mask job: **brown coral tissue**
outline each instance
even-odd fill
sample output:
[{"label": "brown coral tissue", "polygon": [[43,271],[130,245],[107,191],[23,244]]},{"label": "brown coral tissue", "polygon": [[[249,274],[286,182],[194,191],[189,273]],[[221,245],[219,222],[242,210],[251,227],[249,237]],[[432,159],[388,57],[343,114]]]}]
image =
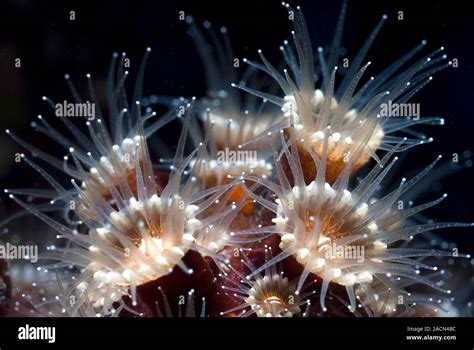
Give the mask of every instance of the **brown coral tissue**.
[{"label": "brown coral tissue", "polygon": [[[1,41],[2,55],[1,103],[4,107],[0,140],[2,195],[0,206],[0,316],[33,317],[119,317],[134,318],[177,317],[200,318],[469,317],[473,315],[474,283],[474,213],[471,159],[473,121],[468,107],[472,82],[471,17],[460,17],[461,10],[443,0],[430,8],[414,2],[316,1],[217,4],[214,0],[200,5],[186,1],[147,3],[105,1],[100,4],[52,8],[47,14],[31,2],[11,2],[2,14],[6,22],[33,20],[36,30],[24,28]],[[64,88],[57,76],[64,74]]]}]

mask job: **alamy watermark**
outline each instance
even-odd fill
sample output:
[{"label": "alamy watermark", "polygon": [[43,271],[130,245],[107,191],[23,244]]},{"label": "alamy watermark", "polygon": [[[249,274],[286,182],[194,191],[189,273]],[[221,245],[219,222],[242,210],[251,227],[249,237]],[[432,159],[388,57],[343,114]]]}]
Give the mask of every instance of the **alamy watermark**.
[{"label": "alamy watermark", "polygon": [[63,103],[57,103],[55,106],[55,115],[58,117],[82,117],[87,118],[87,120],[91,121],[95,119],[95,104],[90,102],[78,103],[70,103],[65,100]]},{"label": "alamy watermark", "polygon": [[414,120],[420,120],[420,103],[397,103],[390,100],[386,103],[382,103],[380,106],[381,109],[379,114],[383,117],[410,117]]},{"label": "alamy watermark", "polygon": [[36,263],[38,260],[38,245],[16,245],[9,243],[4,244],[0,244],[0,259],[11,260],[28,260],[32,263]]}]

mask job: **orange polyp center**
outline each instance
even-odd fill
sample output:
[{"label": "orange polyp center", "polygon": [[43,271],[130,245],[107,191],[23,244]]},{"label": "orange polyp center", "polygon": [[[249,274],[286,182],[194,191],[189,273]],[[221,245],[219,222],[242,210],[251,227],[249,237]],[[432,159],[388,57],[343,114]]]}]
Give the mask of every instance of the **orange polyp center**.
[{"label": "orange polyp center", "polygon": [[[242,200],[246,201],[253,199],[248,195],[246,194],[243,186],[239,184],[230,189],[230,194],[228,198],[228,204]],[[227,176],[223,176],[219,180],[214,173],[212,176],[208,176],[204,181],[206,188],[216,187],[218,183],[223,184],[228,184],[232,179],[227,178]],[[250,215],[254,213],[254,208],[255,206],[253,202],[251,202],[244,205],[241,211],[243,213],[246,215]]]},{"label": "orange polyp center", "polygon": [[[86,195],[88,191],[95,191],[99,193],[101,197],[108,201],[112,200],[112,194],[110,189],[103,183],[95,179],[93,180],[86,180]],[[131,189],[136,198],[137,196],[136,170],[135,168],[123,168],[122,171],[126,181],[128,185]],[[115,189],[119,192],[121,191],[119,184],[118,176],[115,172],[113,176],[108,176],[108,178],[112,183]],[[144,171],[142,163],[141,168],[142,172]]]},{"label": "orange polyp center", "polygon": [[284,281],[282,281],[275,283],[275,277],[266,276],[259,282],[257,287],[252,288],[251,292],[247,301],[257,313],[258,317],[279,316],[283,316],[287,317],[301,313],[300,312],[298,295],[294,296],[290,293],[293,289],[293,285],[289,285]]},{"label": "orange polyp center", "polygon": [[307,217],[305,217],[304,221],[306,230],[307,232],[311,232],[313,228],[314,224],[314,221],[311,220]]},{"label": "orange polyp center", "polygon": [[[124,230],[123,234],[130,238],[131,242],[138,248],[143,240],[138,225],[138,220],[142,220],[144,224],[144,229],[148,231],[152,238],[161,238],[163,233],[163,228],[161,227],[159,214],[148,218],[139,213],[140,217],[133,220],[131,224]],[[98,181],[87,181],[85,191],[86,196],[88,196],[88,192],[94,191],[99,193],[106,201],[111,202],[111,206],[115,209],[118,209],[115,203],[113,203],[113,197],[110,189],[102,183]],[[123,175],[135,198],[138,198],[138,193],[135,168],[126,168],[121,171],[123,171]],[[168,180],[168,174],[163,172],[154,171],[154,180],[159,193],[165,186]],[[92,218],[93,218],[97,215],[92,208],[91,208],[81,203],[79,209],[84,213]],[[109,177],[112,182],[116,190],[121,193],[119,182],[117,176]],[[141,161],[142,174],[144,170],[142,161]]]},{"label": "orange polyp center", "polygon": [[[298,153],[300,160],[303,172],[305,183],[308,184],[316,178],[317,174],[317,169],[315,165],[314,161],[307,149],[302,145],[298,144]],[[347,165],[348,164],[345,160],[343,156],[339,157],[331,156],[331,154],[328,154],[326,165],[326,169],[325,178],[326,182],[332,185],[336,181],[338,177]],[[361,160],[353,164],[351,171],[351,175],[356,172],[369,160],[367,156],[366,159]],[[314,150],[317,156],[321,159],[322,155],[322,151]]]},{"label": "orange polyp center", "polygon": [[[253,199],[249,196],[250,195],[245,194],[245,190],[243,189],[242,185],[237,185],[229,191],[233,191],[232,192],[229,198],[229,202],[237,202],[241,200],[243,197],[245,201]],[[254,211],[254,203],[252,202],[248,203],[243,206],[242,211],[245,215],[251,215]]]},{"label": "orange polyp center", "polygon": [[[163,231],[160,224],[159,218],[153,217],[155,218],[152,218],[151,222],[144,220],[143,219],[144,225],[144,229],[148,231],[148,232],[152,238],[158,238],[162,237]],[[142,242],[142,237],[138,229],[134,224],[131,228],[131,229],[127,235],[129,237],[131,237],[132,241],[136,247],[139,247]]]},{"label": "orange polyp center", "polygon": [[[320,226],[319,228],[322,235],[329,238],[334,239],[338,239],[344,237],[344,227],[350,227],[356,224],[351,217],[347,217],[343,219],[338,216],[338,212],[329,212],[323,207],[316,216],[316,213],[309,212],[309,213],[300,215],[305,225],[306,232],[312,232],[316,220],[318,220]],[[309,218],[314,216],[313,221]]]},{"label": "orange polyp center", "polygon": [[285,303],[280,296],[274,295],[269,295],[271,296],[267,296],[263,301],[263,303],[273,308],[276,307],[280,307],[284,305]]},{"label": "orange polyp center", "polygon": [[263,301],[263,307],[267,313],[278,314],[284,309],[286,304],[284,300],[279,296],[275,295],[273,295],[266,297]]}]

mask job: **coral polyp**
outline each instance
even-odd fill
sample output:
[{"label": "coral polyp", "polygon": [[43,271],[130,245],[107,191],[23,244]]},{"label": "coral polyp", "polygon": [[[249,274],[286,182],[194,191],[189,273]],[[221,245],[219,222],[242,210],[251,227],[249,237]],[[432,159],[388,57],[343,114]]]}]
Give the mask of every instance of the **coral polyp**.
[{"label": "coral polyp", "polygon": [[275,213],[276,217],[272,220],[276,225],[264,228],[267,232],[276,233],[282,238],[279,247],[283,251],[251,274],[253,274],[290,256],[294,257],[304,268],[299,280],[297,291],[298,293],[310,273],[317,275],[322,281],[320,298],[321,308],[325,310],[325,298],[329,284],[333,282],[345,286],[349,297],[351,310],[355,312],[356,306],[355,285],[369,286],[379,274],[415,280],[446,293],[451,291],[441,288],[419,272],[424,269],[437,271],[437,267],[423,264],[412,258],[424,256],[452,256],[451,252],[417,249],[398,248],[395,243],[415,238],[414,236],[430,230],[458,226],[473,226],[473,224],[449,223],[436,223],[410,226],[406,224],[406,220],[423,210],[439,203],[446,195],[434,201],[401,211],[394,208],[400,197],[413,186],[434,167],[438,159],[409,181],[403,178],[397,189],[378,199],[373,196],[374,192],[396,162],[396,157],[386,165],[393,152],[389,152],[367,175],[354,189],[348,187],[352,163],[357,160],[349,160],[342,172],[333,185],[327,183],[324,174],[329,162],[327,161],[329,132],[324,136],[323,159],[319,158],[307,145],[303,145],[311,155],[318,170],[318,176],[306,186],[302,168],[299,162],[298,148],[295,144],[287,145],[282,132],[283,153],[290,165],[295,185],[291,186],[282,166],[276,161],[279,178],[277,184],[265,179],[259,180],[251,176],[241,177],[259,182],[272,191],[275,196],[275,204],[261,197],[253,196],[257,201]]},{"label": "coral polyp", "polygon": [[[315,292],[308,292],[302,295],[297,291],[296,281],[291,281],[277,270],[276,266],[271,265],[266,268],[263,274],[256,272],[257,268],[253,264],[244,251],[240,250],[240,254],[244,257],[240,261],[253,276],[253,278],[249,278],[237,270],[229,263],[229,273],[225,273],[224,289],[234,293],[237,298],[242,299],[242,303],[222,313],[222,315],[241,311],[237,314],[241,317],[247,317],[254,314],[260,317],[283,317],[306,316],[306,310],[311,302],[306,298]],[[266,260],[271,260],[272,255],[269,249],[265,249]]]},{"label": "coral polyp", "polygon": [[[162,188],[157,186],[152,168],[147,166],[151,161],[145,145],[135,142],[134,190],[132,190],[128,174],[123,173],[120,165],[114,164],[115,174],[120,188],[116,189],[102,164],[96,163],[95,168],[112,194],[112,200],[86,182],[84,191],[72,180],[77,196],[73,197],[57,183],[53,182],[65,202],[77,202],[75,213],[80,218],[80,222],[87,227],[87,234],[83,235],[60,224],[31,206],[10,195],[19,204],[50,225],[61,234],[57,238],[70,240],[76,248],[56,249],[45,257],[60,261],[50,267],[56,268],[70,265],[81,269],[81,273],[74,284],[80,295],[82,300],[88,299],[95,308],[102,308],[107,315],[113,303],[120,301],[123,296],[131,294],[133,304],[136,304],[136,290],[137,286],[153,281],[172,272],[177,265],[188,273],[193,273],[182,261],[189,249],[206,252],[210,247],[215,252],[218,247],[214,241],[208,242],[207,246],[197,246],[196,241],[201,244],[205,241],[198,239],[200,230],[208,229],[230,211],[224,211],[200,220],[196,216],[202,213],[222,195],[231,186],[215,187],[201,194],[193,189],[196,178],[191,176],[183,183],[183,174],[195,152],[185,159],[179,153],[180,145],[166,185]],[[47,178],[51,178],[43,170],[23,156],[26,162]],[[71,148],[71,153],[78,167],[79,162]],[[183,135],[181,145],[185,139]],[[197,161],[195,166],[201,163]]]},{"label": "coral polyp", "polygon": [[[294,124],[297,132],[297,138],[302,138],[309,144],[315,153],[321,156],[325,130],[329,127],[332,132],[328,145],[328,181],[332,184],[343,169],[348,158],[362,145],[363,151],[353,166],[353,172],[357,171],[372,158],[378,160],[377,150],[389,150],[396,144],[400,143],[399,152],[419,144],[433,141],[429,138],[412,139],[391,135],[398,131],[406,131],[411,126],[418,124],[444,124],[444,119],[435,117],[431,118],[422,118],[414,111],[405,115],[391,115],[384,106],[394,104],[401,107],[430,81],[433,74],[452,64],[452,62],[441,64],[447,57],[441,48],[427,55],[406,68],[402,68],[426,45],[424,41],[384,70],[379,75],[371,77],[364,85],[358,86],[372,62],[362,63],[387,17],[385,14],[353,60],[341,81],[337,82],[338,67],[336,63],[339,59],[341,39],[346,9],[345,2],[342,9],[328,58],[326,59],[322,48],[318,47],[318,60],[314,58],[312,45],[302,12],[299,6],[295,9],[283,2],[292,17],[295,29],[292,33],[294,45],[290,45],[287,41],[280,47],[287,67],[282,74],[266,59],[261,50],[257,51],[264,65],[246,59],[246,62],[268,74],[279,84],[284,95],[281,97],[258,91],[243,84],[235,85],[280,107],[285,125]],[[314,176],[315,169],[311,165],[310,157],[304,149],[300,149],[302,162],[309,162],[305,166],[305,176],[309,179]],[[315,89],[315,84],[321,85]],[[366,139],[368,133],[371,137]]]}]

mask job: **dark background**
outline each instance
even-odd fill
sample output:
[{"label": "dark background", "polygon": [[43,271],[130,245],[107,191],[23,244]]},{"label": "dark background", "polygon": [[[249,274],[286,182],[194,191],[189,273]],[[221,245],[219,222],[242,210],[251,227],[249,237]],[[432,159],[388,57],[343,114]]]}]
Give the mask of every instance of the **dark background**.
[{"label": "dark background", "polygon": [[[206,88],[202,66],[192,41],[187,34],[187,24],[177,18],[179,10],[193,15],[199,23],[208,19],[217,27],[224,25],[228,28],[237,57],[246,57],[257,60],[257,49],[262,49],[273,63],[280,59],[278,48],[284,38],[290,39],[291,24],[287,19],[287,12],[278,1],[136,1],[64,2],[20,0],[14,1],[3,0],[0,8],[0,129],[9,128],[29,142],[62,158],[65,151],[32,130],[28,125],[39,113],[51,117],[51,111],[41,99],[44,94],[56,101],[62,101],[70,96],[63,78],[65,72],[70,74],[81,92],[87,91],[85,73],[92,73],[98,86],[103,86],[111,56],[114,51],[126,52],[132,63],[132,74],[136,70],[146,47],[152,47],[145,80],[145,94],[203,96]],[[421,103],[422,116],[442,116],[446,118],[446,125],[420,128],[435,139],[434,143],[416,148],[403,157],[403,162],[393,173],[394,180],[411,175],[420,170],[440,153],[447,159],[455,152],[470,157],[470,151],[474,150],[473,139],[474,123],[472,104],[474,100],[474,51],[473,47],[474,15],[466,1],[349,1],[342,46],[348,49],[348,58],[353,56],[384,13],[390,17],[366,58],[373,62],[370,74],[374,74],[424,39],[428,40],[427,52],[444,45],[449,56],[459,60],[460,68],[446,70],[436,75],[434,80],[411,101]],[[430,175],[423,200],[432,200],[447,191],[449,198],[426,214],[432,219],[447,221],[474,221],[474,169],[470,167],[445,178],[440,182],[434,180],[435,171]],[[342,1],[311,1],[291,1],[292,6],[302,5],[314,47],[330,44]],[[25,165],[17,166],[13,162],[14,153],[22,149],[2,133],[0,137],[0,188],[29,187],[46,188],[45,182]],[[456,229],[446,233],[449,239],[463,244],[461,250],[473,252],[474,230]],[[0,218],[17,209],[4,195],[0,202]],[[405,21],[398,21],[396,15],[399,10],[404,12]],[[14,68],[14,60],[21,57],[22,68]],[[76,11],[76,21],[69,21],[69,11]]]}]

